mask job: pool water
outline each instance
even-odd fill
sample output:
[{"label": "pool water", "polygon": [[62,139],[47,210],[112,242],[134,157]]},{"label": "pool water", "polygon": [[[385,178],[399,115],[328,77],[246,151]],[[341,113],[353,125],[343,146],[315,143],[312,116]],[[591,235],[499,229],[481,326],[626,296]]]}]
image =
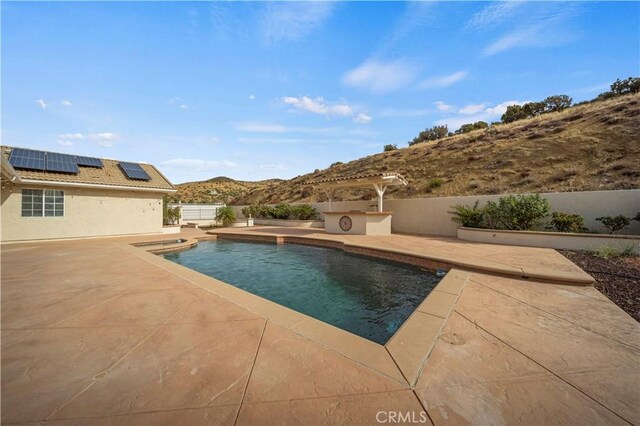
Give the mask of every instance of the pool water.
[{"label": "pool water", "polygon": [[279,245],[218,240],[201,242],[194,248],[181,252],[162,254],[164,258],[235,286],[247,291],[378,343],[385,344],[436,285],[440,279],[432,272],[415,267],[359,256],[351,255],[339,250],[291,244]]}]

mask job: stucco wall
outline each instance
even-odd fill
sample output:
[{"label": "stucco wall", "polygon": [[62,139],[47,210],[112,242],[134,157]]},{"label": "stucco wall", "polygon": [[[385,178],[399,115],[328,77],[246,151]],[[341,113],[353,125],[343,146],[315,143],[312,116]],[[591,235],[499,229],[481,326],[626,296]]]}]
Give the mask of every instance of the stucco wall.
[{"label": "stucco wall", "polygon": [[[459,197],[423,198],[390,200],[384,199],[384,210],[393,212],[392,227],[393,232],[450,236],[457,236],[457,224],[451,221],[451,216],[448,212],[454,204],[473,205],[477,199],[482,207],[488,200],[498,200],[503,194],[494,195]],[[560,211],[568,213],[576,213],[584,216],[586,227],[599,232],[607,232],[600,223],[595,220],[597,217],[623,215],[633,218],[640,210],[640,190],[600,191],[552,193],[540,194],[550,201],[552,211]],[[370,205],[376,202],[374,201],[333,202],[332,211],[339,211],[360,210],[375,211]],[[640,234],[640,222],[632,221],[630,227],[623,232],[626,234]],[[329,210],[329,202],[311,204],[320,212]],[[238,215],[241,207],[234,207]]]},{"label": "stucco wall", "polygon": [[4,242],[14,241],[122,235],[131,234],[141,234],[162,233],[162,194],[148,192],[46,187],[49,189],[60,189],[65,191],[64,204],[64,217],[21,217],[21,188],[38,189],[46,188],[35,186],[16,186],[2,189],[0,213],[0,240]]}]

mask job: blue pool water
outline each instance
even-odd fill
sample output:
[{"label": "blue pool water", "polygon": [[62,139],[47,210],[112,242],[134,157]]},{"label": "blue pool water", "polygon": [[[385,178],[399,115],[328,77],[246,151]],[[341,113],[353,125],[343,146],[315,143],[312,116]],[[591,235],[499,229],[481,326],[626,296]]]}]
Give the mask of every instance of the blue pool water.
[{"label": "blue pool water", "polygon": [[440,279],[432,272],[418,268],[345,253],[340,250],[289,244],[280,245],[219,240],[200,242],[197,247],[181,252],[162,254],[164,258],[212,277],[383,345],[389,339],[435,286]]}]

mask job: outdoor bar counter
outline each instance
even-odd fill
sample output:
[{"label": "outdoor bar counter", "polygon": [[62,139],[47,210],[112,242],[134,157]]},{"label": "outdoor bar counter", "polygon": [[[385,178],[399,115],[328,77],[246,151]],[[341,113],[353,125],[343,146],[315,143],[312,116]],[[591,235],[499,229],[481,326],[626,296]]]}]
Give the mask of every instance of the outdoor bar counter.
[{"label": "outdoor bar counter", "polygon": [[358,211],[340,212],[324,211],[325,223],[325,232],[333,234],[370,235],[391,235],[391,226],[392,212],[378,212]]}]

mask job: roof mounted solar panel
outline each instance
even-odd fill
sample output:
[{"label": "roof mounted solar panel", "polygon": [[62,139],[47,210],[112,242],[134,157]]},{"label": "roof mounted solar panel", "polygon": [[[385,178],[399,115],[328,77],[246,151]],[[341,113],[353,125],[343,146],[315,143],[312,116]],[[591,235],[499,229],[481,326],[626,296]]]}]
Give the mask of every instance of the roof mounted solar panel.
[{"label": "roof mounted solar panel", "polygon": [[149,181],[151,178],[142,168],[139,164],[135,163],[119,162],[120,167],[124,173],[129,179]]},{"label": "roof mounted solar panel", "polygon": [[79,170],[78,165],[74,156],[72,155],[48,152],[46,155],[46,170],[48,171],[77,174]]},{"label": "roof mounted solar panel", "polygon": [[44,171],[46,165],[45,156],[46,158],[45,152],[19,148],[13,148],[10,155],[9,160],[10,164],[17,169],[22,169]]},{"label": "roof mounted solar panel", "polygon": [[103,168],[104,166],[102,160],[98,158],[80,156],[76,156],[76,161],[79,166],[88,167]]}]

